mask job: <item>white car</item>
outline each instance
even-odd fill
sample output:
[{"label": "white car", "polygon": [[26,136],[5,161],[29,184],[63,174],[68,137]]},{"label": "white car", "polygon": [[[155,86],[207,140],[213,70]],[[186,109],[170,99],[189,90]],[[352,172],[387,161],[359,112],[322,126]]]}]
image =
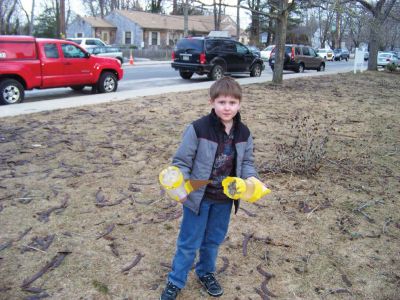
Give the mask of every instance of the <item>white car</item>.
[{"label": "white car", "polygon": [[124,59],[122,51],[119,48],[115,47],[105,47],[101,46],[103,47],[98,47],[90,48],[86,49],[89,53],[97,56],[110,57],[118,59],[122,66],[123,62],[124,64]]},{"label": "white car", "polygon": [[262,60],[267,61],[269,60],[272,50],[275,48],[275,45],[271,45],[265,48],[261,51],[260,50],[261,58]]},{"label": "white car", "polygon": [[76,43],[82,47],[82,48],[86,49],[98,47],[103,47],[110,46],[100,39],[96,38],[67,38],[67,40],[72,41]]},{"label": "white car", "polygon": [[319,56],[325,60],[329,61],[333,61],[334,59],[334,52],[332,50],[328,49],[318,49],[317,52],[318,56]]},{"label": "white car", "polygon": [[388,52],[378,52],[377,61],[377,66],[380,66],[384,67],[389,64],[394,64],[395,66],[399,66],[399,59],[394,53]]}]

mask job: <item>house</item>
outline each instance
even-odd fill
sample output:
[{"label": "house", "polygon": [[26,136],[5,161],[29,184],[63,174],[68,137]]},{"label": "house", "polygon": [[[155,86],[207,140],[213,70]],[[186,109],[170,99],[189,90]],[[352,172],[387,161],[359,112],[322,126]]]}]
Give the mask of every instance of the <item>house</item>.
[{"label": "house", "polygon": [[68,38],[89,37],[93,37],[100,38],[108,44],[114,44],[116,41],[116,37],[117,27],[114,25],[101,18],[93,17],[85,17],[77,16],[71,24],[69,24],[66,33]]},{"label": "house", "polygon": [[[110,44],[133,45],[139,48],[158,48],[173,47],[176,43],[184,34],[184,17],[175,15],[165,15],[149,13],[140,11],[120,10],[115,10],[105,17],[103,25],[108,25],[108,27],[99,27],[100,23],[94,23],[94,18],[97,22],[100,18],[79,17],[71,23],[67,31],[67,37],[75,37],[81,34],[88,36],[94,36],[90,33],[100,34],[100,38],[104,32],[109,32]],[[197,16],[189,16],[188,21],[188,27],[189,35],[195,35],[200,36],[207,35],[210,31],[214,30],[214,16],[195,15]],[[221,30],[228,31],[232,37],[236,37],[236,23],[228,16],[222,16],[221,25]]]}]

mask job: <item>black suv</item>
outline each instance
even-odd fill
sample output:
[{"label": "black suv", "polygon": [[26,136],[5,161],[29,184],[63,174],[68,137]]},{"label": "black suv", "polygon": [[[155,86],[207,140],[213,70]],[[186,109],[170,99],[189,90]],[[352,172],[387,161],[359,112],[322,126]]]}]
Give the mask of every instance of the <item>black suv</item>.
[{"label": "black suv", "polygon": [[348,50],[346,49],[336,48],[338,49],[334,49],[334,57],[335,61],[345,60],[348,61],[350,55]]},{"label": "black suv", "polygon": [[207,75],[209,79],[217,80],[223,77],[227,73],[250,73],[250,77],[259,77],[265,67],[262,59],[253,54],[246,46],[230,38],[212,37],[188,37],[179,40],[172,54],[172,61],[171,65],[174,69],[179,71],[180,75],[183,79],[190,79],[194,73],[201,75]]},{"label": "black suv", "polygon": [[[307,69],[321,71],[325,71],[325,64],[324,59],[319,56],[314,49],[309,46],[299,45],[285,45],[285,51],[284,64],[283,69],[293,71],[297,73],[302,72]],[[271,53],[269,61],[270,66],[272,70],[274,69],[276,49],[276,46]]]}]

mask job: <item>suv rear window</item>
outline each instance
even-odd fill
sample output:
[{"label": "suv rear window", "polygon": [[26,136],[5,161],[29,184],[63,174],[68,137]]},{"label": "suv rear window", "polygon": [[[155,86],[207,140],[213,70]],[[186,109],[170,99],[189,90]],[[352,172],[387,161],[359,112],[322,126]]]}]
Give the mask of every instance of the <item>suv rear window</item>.
[{"label": "suv rear window", "polygon": [[203,44],[204,40],[194,39],[180,39],[177,44],[176,48],[179,50],[195,50],[201,52],[203,51]]},{"label": "suv rear window", "polygon": [[78,39],[66,39],[68,40],[76,43],[80,45],[82,42],[82,40]]}]

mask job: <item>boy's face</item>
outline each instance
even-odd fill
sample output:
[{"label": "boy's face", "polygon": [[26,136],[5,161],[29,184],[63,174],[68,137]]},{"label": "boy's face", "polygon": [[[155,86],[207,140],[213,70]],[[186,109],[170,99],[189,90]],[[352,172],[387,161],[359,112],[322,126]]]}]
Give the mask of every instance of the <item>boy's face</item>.
[{"label": "boy's face", "polygon": [[223,95],[219,96],[213,100],[210,99],[210,103],[211,105],[214,109],[217,116],[221,119],[223,123],[227,123],[231,122],[236,115],[240,108],[240,100],[232,97],[233,96],[228,96]]}]

